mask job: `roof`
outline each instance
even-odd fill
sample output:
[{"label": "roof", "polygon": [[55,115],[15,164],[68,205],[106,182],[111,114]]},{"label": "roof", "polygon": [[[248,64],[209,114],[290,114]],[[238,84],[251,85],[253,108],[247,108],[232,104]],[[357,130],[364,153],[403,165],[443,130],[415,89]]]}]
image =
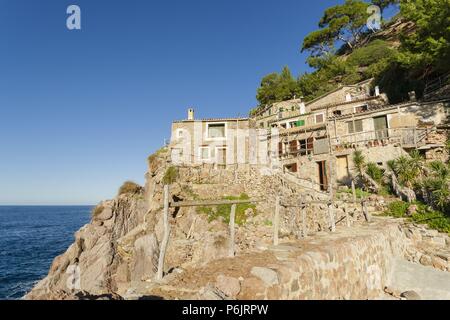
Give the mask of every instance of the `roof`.
[{"label": "roof", "polygon": [[183,120],[173,121],[173,123],[179,123],[198,122],[222,122],[241,121],[249,121],[249,118],[212,118],[208,119],[201,119],[187,120]]},{"label": "roof", "polygon": [[344,88],[350,88],[357,87],[363,84],[369,83],[374,80],[372,79],[368,79],[352,85],[341,85],[335,89],[328,92],[314,99],[307,102],[306,101],[306,105],[308,105],[316,102],[331,94],[336,92]]}]

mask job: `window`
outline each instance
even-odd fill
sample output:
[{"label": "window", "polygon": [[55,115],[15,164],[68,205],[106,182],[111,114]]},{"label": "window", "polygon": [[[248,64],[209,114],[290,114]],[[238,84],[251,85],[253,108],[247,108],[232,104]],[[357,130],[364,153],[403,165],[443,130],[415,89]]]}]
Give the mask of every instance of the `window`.
[{"label": "window", "polygon": [[203,160],[209,160],[210,158],[210,151],[209,147],[200,147],[200,159]]},{"label": "window", "polygon": [[208,138],[214,139],[215,138],[225,138],[225,124],[223,123],[219,124],[208,124]]},{"label": "window", "polygon": [[362,120],[355,120],[354,122],[352,121],[348,122],[348,132],[349,134],[361,132],[363,131],[363,124]]},{"label": "window", "polygon": [[335,110],[334,112],[333,110],[333,115],[336,116],[341,116],[342,115],[342,111],[340,110]]},{"label": "window", "polygon": [[364,106],[359,106],[355,107],[355,113],[359,113],[364,112],[368,110],[368,105],[362,105]]},{"label": "window", "polygon": [[315,117],[315,122],[316,124],[323,123],[324,121],[324,114],[316,114]]},{"label": "window", "polygon": [[299,140],[299,152],[301,156],[308,155],[313,153],[314,139],[315,138],[309,138],[307,139]]},{"label": "window", "polygon": [[177,132],[177,138],[182,138],[184,135],[184,133],[182,129],[179,129]]}]

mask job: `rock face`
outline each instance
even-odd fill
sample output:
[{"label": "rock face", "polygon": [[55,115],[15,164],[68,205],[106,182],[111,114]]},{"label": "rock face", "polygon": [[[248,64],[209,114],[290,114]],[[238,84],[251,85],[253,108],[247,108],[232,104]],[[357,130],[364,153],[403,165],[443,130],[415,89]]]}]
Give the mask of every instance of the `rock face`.
[{"label": "rock face", "polygon": [[[300,193],[305,201],[322,199],[325,194],[306,189],[293,181],[282,179],[278,176],[263,174],[259,168],[246,168],[234,170],[221,170],[206,165],[202,167],[178,168],[178,180],[170,186],[171,201],[203,199],[221,199],[226,196],[238,196],[244,192],[252,198],[265,200],[257,204],[256,211],[250,208],[244,212],[246,225],[236,227],[236,258],[229,260],[229,225],[222,219],[210,220],[208,215],[193,208],[170,209],[169,218],[171,233],[164,266],[165,283],[175,283],[166,290],[177,291],[198,273],[203,278],[192,283],[199,284],[207,280],[201,287],[187,288],[187,298],[212,299],[301,299],[370,298],[381,292],[389,267],[389,259],[393,251],[402,255],[404,240],[414,243],[429,239],[443,250],[435,254],[423,250],[407,249],[407,257],[448,271],[449,263],[448,252],[441,247],[448,247],[447,238],[441,235],[424,232],[415,228],[400,231],[395,228],[361,235],[352,230],[343,243],[331,238],[319,251],[313,243],[309,250],[303,251],[287,246],[271,248],[273,232],[272,223],[276,193],[295,199]],[[26,295],[25,299],[115,299],[145,296],[165,296],[160,287],[165,285],[155,281],[160,245],[163,238],[163,217],[162,213],[163,191],[162,180],[170,163],[167,153],[161,152],[150,159],[145,187],[140,194],[123,194],[112,200],[101,202],[93,214],[92,221],[76,233],[74,242],[63,255],[55,258],[48,275]],[[327,205],[319,204],[306,208],[306,219],[304,223],[298,209],[286,208],[281,212],[280,237],[282,241],[297,241],[303,233],[298,231],[305,227],[308,234],[329,234],[330,224]],[[334,212],[338,230],[361,223],[364,218],[359,204],[335,204]],[[367,207],[372,211],[379,210],[385,205],[381,198],[373,198]],[[245,274],[230,274],[221,262],[232,260],[231,270],[247,270]],[[187,275],[186,279],[178,283],[171,281]],[[177,293],[167,298],[180,298]],[[195,270],[191,276],[186,270]],[[336,285],[336,278],[343,284]]]}]

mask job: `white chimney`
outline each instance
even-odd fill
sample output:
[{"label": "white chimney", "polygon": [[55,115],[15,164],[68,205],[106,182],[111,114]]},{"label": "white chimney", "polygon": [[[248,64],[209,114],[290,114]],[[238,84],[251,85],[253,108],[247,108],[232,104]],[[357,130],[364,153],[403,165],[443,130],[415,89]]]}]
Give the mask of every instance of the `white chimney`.
[{"label": "white chimney", "polygon": [[193,108],[189,108],[188,111],[188,120],[193,121],[194,119],[194,110]]},{"label": "white chimney", "polygon": [[351,102],[352,101],[352,97],[350,93],[347,93],[346,96],[346,102]]},{"label": "white chimney", "polygon": [[306,107],[304,102],[301,102],[300,105],[300,114],[302,115],[306,113]]},{"label": "white chimney", "polygon": [[377,98],[380,94],[380,90],[379,86],[376,86],[375,89],[375,95]]}]

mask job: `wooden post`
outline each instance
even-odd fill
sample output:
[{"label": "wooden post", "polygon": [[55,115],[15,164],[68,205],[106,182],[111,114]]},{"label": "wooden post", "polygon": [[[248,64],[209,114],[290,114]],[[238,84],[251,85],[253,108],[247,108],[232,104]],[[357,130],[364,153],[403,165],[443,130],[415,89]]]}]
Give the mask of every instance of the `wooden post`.
[{"label": "wooden post", "polygon": [[346,221],[347,227],[351,227],[351,223],[350,216],[347,209],[345,209]]},{"label": "wooden post", "polygon": [[352,180],[351,185],[353,198],[353,202],[356,203],[357,198],[356,195],[356,189],[354,180]]},{"label": "wooden post", "polygon": [[370,214],[368,210],[366,201],[363,201],[362,205],[363,211],[364,216],[366,220],[366,222],[370,223],[371,222],[371,218]]},{"label": "wooden post", "polygon": [[160,249],[158,264],[157,276],[157,280],[162,280],[164,271],[164,264],[165,256],[170,235],[169,214],[169,185],[165,185],[164,188],[164,210],[163,214],[164,228],[164,234]]},{"label": "wooden post", "polygon": [[234,257],[235,255],[235,224],[236,204],[233,204],[231,207],[230,218],[229,229],[230,227],[230,242],[229,255],[230,257]]},{"label": "wooden post", "polygon": [[336,231],[336,227],[334,213],[334,204],[332,203],[331,202],[328,206],[328,211],[330,223],[330,226],[331,232],[335,232]]},{"label": "wooden post", "polygon": [[301,210],[302,220],[302,237],[305,238],[307,237],[307,232],[306,215],[306,207],[301,207],[300,210]]},{"label": "wooden post", "polygon": [[279,243],[279,234],[280,206],[280,198],[278,195],[276,198],[276,203],[274,219],[273,228],[274,233],[273,238],[273,243],[274,245],[278,245]]}]

